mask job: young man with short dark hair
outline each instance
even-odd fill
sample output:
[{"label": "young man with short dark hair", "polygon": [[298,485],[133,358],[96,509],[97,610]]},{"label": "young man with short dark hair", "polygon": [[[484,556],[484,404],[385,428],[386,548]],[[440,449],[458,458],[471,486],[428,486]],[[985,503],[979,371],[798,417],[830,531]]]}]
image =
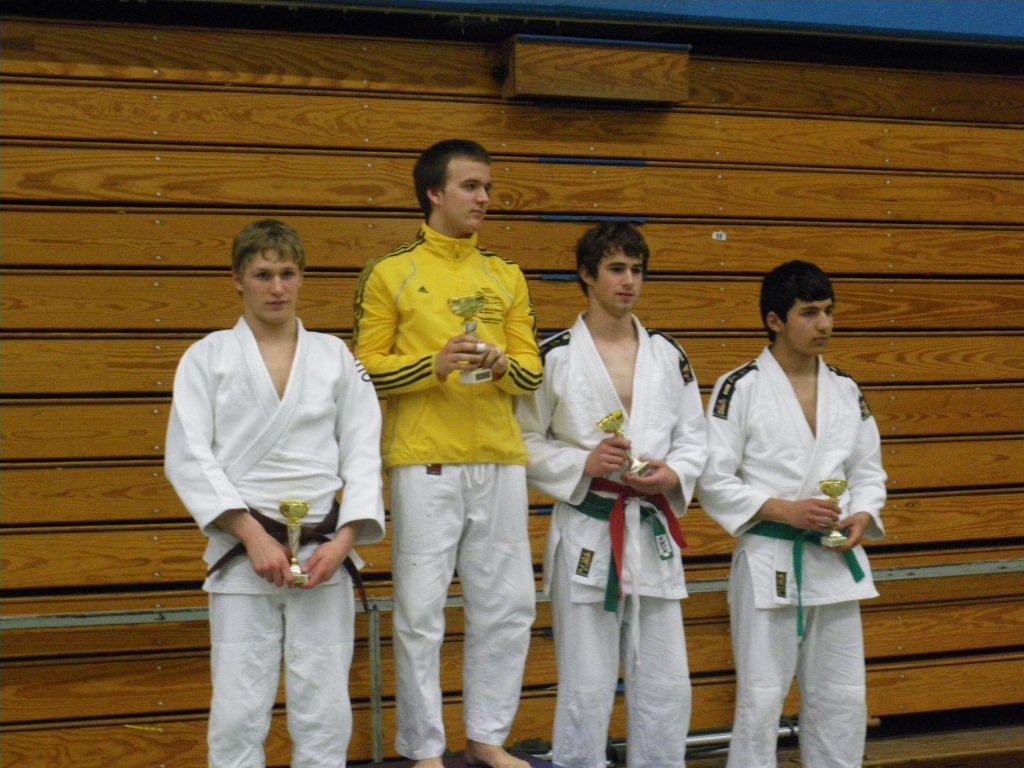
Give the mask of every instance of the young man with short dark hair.
[{"label": "young man with short dark hair", "polygon": [[[676,517],[684,515],[706,457],[705,423],[697,381],[684,350],[671,337],[645,329],[633,313],[643,286],[649,250],[637,227],[625,222],[607,222],[588,229],[577,245],[577,275],[588,303],[572,328],[548,339],[541,345],[545,368],[543,384],[533,397],[521,399],[517,409],[529,455],[527,474],[531,486],[555,499],[543,571],[551,599],[559,679],[553,739],[553,763],[564,768],[604,767],[609,726],[621,664],[624,670],[628,722],[628,764],[633,768],[678,768],[684,764],[691,709],[691,690],[680,600],[687,595],[681,553],[684,542]],[[620,434],[607,434],[621,422]]]},{"label": "young man with short dark hair", "polygon": [[[818,768],[855,768],[862,764],[866,730],[865,671],[859,600],[877,596],[861,540],[884,535],[880,515],[886,496],[878,427],[855,380],[822,359],[833,330],[834,291],[826,274],[813,264],[792,260],[771,271],[762,281],[761,314],[771,344],[755,360],[719,378],[708,405],[709,459],[697,489],[702,508],[737,540],[730,576],[730,615],[738,684],[735,720],[728,761],[728,768],[774,768],[779,720],[794,675],[798,678],[801,695],[799,734],[803,763]],[[831,501],[821,485],[824,480],[840,481],[832,491],[837,500]]]}]

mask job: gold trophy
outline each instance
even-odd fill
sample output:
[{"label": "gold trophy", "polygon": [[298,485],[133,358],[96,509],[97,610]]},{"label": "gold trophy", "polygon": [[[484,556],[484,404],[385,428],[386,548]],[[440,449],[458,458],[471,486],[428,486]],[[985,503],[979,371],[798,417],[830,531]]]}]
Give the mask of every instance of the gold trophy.
[{"label": "gold trophy", "polygon": [[[602,431],[613,435],[619,438],[624,438],[623,427],[625,417],[623,411],[617,410],[597,422],[598,428]],[[627,472],[642,477],[649,475],[654,471],[650,466],[649,462],[639,460],[627,452]]]},{"label": "gold trophy", "polygon": [[[486,298],[481,294],[469,296],[448,299],[448,306],[452,312],[464,320],[463,329],[466,335],[477,338],[476,331],[478,324],[475,318],[476,314],[482,310],[486,304]],[[493,372],[487,368],[478,368],[471,370],[463,370],[460,375],[460,381],[464,384],[475,384],[487,382],[493,380]],[[478,346],[478,353],[483,345],[482,341]]]},{"label": "gold trophy", "polygon": [[308,583],[308,575],[302,572],[298,560],[298,551],[300,543],[302,519],[308,514],[310,503],[299,501],[280,501],[279,510],[287,519],[288,542],[291,554],[291,561],[290,570],[294,577],[294,585],[304,585]]},{"label": "gold trophy", "polygon": [[[838,503],[839,498],[846,492],[849,483],[844,479],[826,479],[819,482],[819,489],[834,503]],[[847,544],[848,538],[841,532],[837,529],[833,529],[828,535],[822,537],[821,544],[828,547],[841,547]]]}]

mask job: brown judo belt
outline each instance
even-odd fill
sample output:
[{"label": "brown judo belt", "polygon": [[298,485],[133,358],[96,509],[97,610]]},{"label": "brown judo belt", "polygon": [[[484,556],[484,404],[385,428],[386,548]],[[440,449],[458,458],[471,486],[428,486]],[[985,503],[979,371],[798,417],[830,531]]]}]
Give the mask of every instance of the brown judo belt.
[{"label": "brown judo belt", "polygon": [[[339,502],[335,500],[329,513],[317,526],[300,526],[300,545],[312,542],[325,543],[331,540],[329,535],[335,531],[339,515]],[[288,545],[288,529],[286,524],[271,518],[255,510],[249,509],[249,513],[256,519],[270,536],[280,543]],[[369,610],[365,586],[360,573],[351,557],[346,557],[343,564],[359,594],[360,601],[365,611]],[[211,576],[230,561],[246,552],[244,544],[239,542],[207,570],[207,576]]]}]

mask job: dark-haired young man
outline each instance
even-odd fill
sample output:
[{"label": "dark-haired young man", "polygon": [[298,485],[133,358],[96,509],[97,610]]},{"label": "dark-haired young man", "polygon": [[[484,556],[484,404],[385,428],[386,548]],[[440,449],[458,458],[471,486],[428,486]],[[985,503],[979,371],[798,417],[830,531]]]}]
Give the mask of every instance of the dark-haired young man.
[{"label": "dark-haired young man", "polygon": [[[676,518],[684,514],[706,457],[706,429],[697,381],[684,352],[670,337],[645,329],[633,313],[643,285],[650,250],[636,226],[626,222],[605,222],[587,231],[577,245],[577,274],[588,304],[572,328],[543,342],[544,382],[532,398],[521,398],[517,410],[529,453],[528,482],[556,500],[546,548],[544,575],[551,597],[558,671],[558,689],[553,740],[553,763],[564,768],[597,768],[605,765],[608,730],[621,664],[624,668],[628,717],[628,764],[633,768],[678,768],[684,764],[691,709],[691,690],[680,600],[687,595],[680,549],[684,543]],[[613,412],[622,412],[625,436],[608,435],[597,423]],[[630,454],[649,466],[631,471]]]},{"label": "dark-haired young man", "polygon": [[[535,605],[535,590],[527,525],[526,452],[513,411],[513,396],[533,392],[542,380],[534,312],[521,269],[478,245],[477,238],[491,199],[490,159],[483,147],[469,140],[446,140],[432,146],[419,157],[412,177],[426,219],[417,239],[366,265],[360,278],[355,303],[354,350],[387,402],[382,451],[389,474],[393,528],[393,570],[395,586],[394,640],[398,687],[397,751],[415,760],[417,768],[440,768],[446,747],[440,685],[440,650],[444,633],[444,607],[453,573],[458,570],[465,604],[464,705],[467,762],[502,768],[521,768],[527,764],[503,750],[518,706]],[[467,318],[452,313],[450,299],[478,299],[483,305]],[[472,334],[464,326],[476,322],[479,328]]]},{"label": "dark-haired young man", "polygon": [[[730,577],[730,614],[738,687],[728,768],[774,768],[779,719],[794,674],[801,691],[800,740],[803,763],[820,768],[855,768],[862,764],[866,729],[865,671],[859,600],[877,596],[861,540],[884,535],[880,515],[886,496],[878,428],[857,383],[822,360],[833,329],[834,292],[830,280],[816,265],[793,260],[773,269],[761,283],[761,315],[771,343],[754,361],[719,378],[708,406],[709,459],[697,489],[703,509],[737,540]],[[848,488],[835,504],[818,488],[822,480],[844,480]],[[835,546],[823,546],[834,529],[847,537]]]}]

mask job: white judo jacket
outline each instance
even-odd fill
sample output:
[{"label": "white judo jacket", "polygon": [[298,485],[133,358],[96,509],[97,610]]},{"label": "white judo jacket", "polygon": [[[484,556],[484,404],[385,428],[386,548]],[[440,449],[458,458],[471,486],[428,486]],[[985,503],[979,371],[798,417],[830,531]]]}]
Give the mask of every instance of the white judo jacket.
[{"label": "white judo jacket", "polygon": [[[747,557],[754,582],[756,606],[764,608],[798,604],[798,597],[793,566],[793,542],[747,533],[758,521],[754,515],[770,497],[786,500],[827,497],[817,487],[821,479],[847,479],[849,488],[839,501],[843,517],[862,511],[870,513],[873,523],[867,527],[866,538],[879,539],[885,534],[880,514],[886,500],[886,476],[881,463],[880,437],[877,425],[855,380],[818,359],[816,431],[814,435],[785,373],[767,347],[755,361],[723,375],[715,385],[707,410],[709,457],[697,489],[702,508],[731,535],[739,537],[733,558]],[[877,597],[866,554],[860,545],[852,551],[866,577],[857,583],[841,553],[808,543],[803,553],[802,604],[810,606]]]},{"label": "white judo jacket", "polygon": [[[534,396],[519,398],[517,412],[528,453],[527,475],[530,486],[556,499],[545,554],[545,588],[549,588],[556,547],[564,547],[565,561],[572,566],[571,593],[573,602],[603,601],[612,556],[608,522],[586,516],[571,505],[580,503],[589,491],[590,479],[582,475],[589,452],[608,435],[599,429],[596,422],[615,411],[624,409],[581,314],[572,328],[546,340],[541,346],[544,362],[544,381]],[[684,516],[706,457],[706,429],[697,381],[683,350],[669,337],[647,331],[633,318],[639,340],[631,407],[624,429],[635,456],[663,460],[678,474],[681,485],[666,496],[675,515]],[[654,538],[651,520],[641,520],[640,501],[634,497],[626,502],[626,527],[622,593],[674,599],[686,597],[683,563],[677,546],[669,539],[671,556],[663,560]]]},{"label": "white judo jacket", "polygon": [[214,332],[190,346],[177,366],[165,456],[166,475],[209,541],[203,558],[211,566],[238,542],[213,523],[227,509],[250,508],[285,523],[277,505],[283,500],[302,500],[312,505],[303,525],[317,525],[329,512],[338,492],[344,488],[337,527],[362,520],[356,544],[380,541],[384,534],[380,446],[381,417],[377,395],[365,371],[340,339],[326,334],[307,332],[299,322],[298,343],[284,397],[279,397],[250,328],[242,317],[233,329]]}]

